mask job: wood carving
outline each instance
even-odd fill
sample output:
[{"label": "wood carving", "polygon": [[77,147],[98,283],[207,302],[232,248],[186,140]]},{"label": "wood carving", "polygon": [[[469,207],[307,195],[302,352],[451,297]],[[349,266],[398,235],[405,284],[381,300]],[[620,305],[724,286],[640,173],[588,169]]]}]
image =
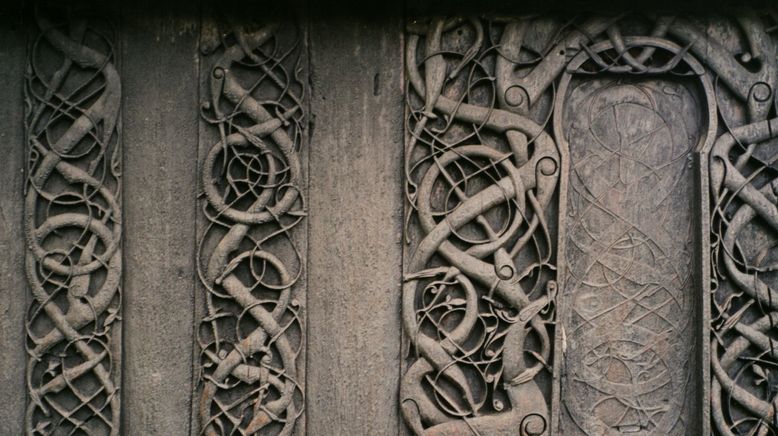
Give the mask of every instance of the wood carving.
[{"label": "wood carving", "polygon": [[60,23],[40,13],[36,18],[38,33],[30,45],[25,91],[27,108],[25,120],[29,155],[24,218],[25,234],[27,239],[26,270],[32,298],[27,317],[28,350],[27,381],[29,397],[25,432],[30,435],[62,435],[67,434],[118,435],[120,414],[121,310],[120,284],[122,271],[121,238],[121,169],[120,110],[121,88],[110,35],[92,26],[92,22],[79,17]]},{"label": "wood carving", "polygon": [[302,301],[298,283],[303,272],[304,255],[299,252],[292,235],[306,215],[304,196],[305,181],[301,156],[306,121],[305,86],[301,39],[295,28],[275,23],[256,25],[218,25],[205,23],[201,43],[206,100],[201,109],[205,128],[217,133],[219,138],[202,157],[201,179],[204,196],[202,208],[206,226],[201,236],[198,249],[200,279],[207,292],[207,313],[200,326],[198,337],[201,369],[200,388],[196,398],[202,435],[259,434],[291,435],[304,406],[299,359],[303,346]]},{"label": "wood carving", "polygon": [[[569,153],[569,183],[565,221],[564,258],[565,262],[563,334],[566,344],[561,391],[565,407],[560,434],[688,434],[697,392],[692,376],[695,355],[700,352],[694,343],[695,294],[700,287],[694,277],[694,186],[693,153],[715,137],[716,119],[707,119],[709,103],[703,97],[712,95],[712,86],[702,66],[677,45],[665,39],[641,36],[623,37],[611,31],[612,38],[590,45],[570,62],[561,81],[554,130]],[[618,52],[630,51],[645,60],[619,58]],[[617,76],[604,74],[615,70],[621,73]],[[601,58],[615,59],[605,64]]]},{"label": "wood carving", "polygon": [[[778,435],[776,407],[778,403],[778,353],[774,351],[778,319],[778,276],[776,272],[776,241],[778,237],[778,173],[776,149],[778,132],[776,89],[778,68],[775,36],[767,30],[775,28],[778,15],[759,16],[753,13],[746,13],[735,21],[720,20],[705,55],[721,83],[716,93],[723,132],[709,151],[711,278],[711,416],[714,431],[721,435]],[[732,41],[732,30],[739,30],[742,37]]]},{"label": "wood carving", "polygon": [[[410,351],[401,386],[401,409],[408,427],[417,435],[448,434],[686,434],[697,431],[693,416],[708,408],[698,400],[709,393],[712,431],[717,434],[777,434],[774,335],[775,242],[778,217],[773,150],[778,129],[774,91],[776,78],[775,15],[745,11],[731,18],[623,14],[604,17],[455,17],[412,20],[406,27],[407,106],[406,189],[409,206],[406,235],[410,247],[403,291],[403,321]],[[711,276],[710,353],[712,376],[710,389],[698,387],[699,356],[697,320],[704,316],[708,268]],[[709,196],[712,221],[695,219]],[[700,183],[695,176],[695,159],[703,158]],[[551,374],[560,384],[550,388]]]},{"label": "wood carving", "polygon": [[[514,70],[523,58],[521,42],[525,28],[520,23],[485,21],[480,19],[438,18],[408,25],[406,60],[408,78],[408,134],[406,150],[407,196],[410,207],[406,233],[413,248],[406,266],[402,299],[404,331],[410,342],[409,364],[402,378],[400,397],[402,413],[408,426],[416,435],[541,435],[549,428],[550,376],[555,295],[555,199],[560,172],[560,154],[553,138],[545,129],[551,106],[547,97],[529,109],[522,90],[515,87]],[[537,95],[545,94],[541,85]]]}]

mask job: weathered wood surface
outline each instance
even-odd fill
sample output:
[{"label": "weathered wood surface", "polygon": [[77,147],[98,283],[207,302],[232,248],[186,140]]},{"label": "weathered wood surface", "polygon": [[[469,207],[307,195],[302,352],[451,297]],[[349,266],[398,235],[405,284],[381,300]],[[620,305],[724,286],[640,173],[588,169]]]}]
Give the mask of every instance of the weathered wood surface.
[{"label": "weathered wood surface", "polygon": [[0,409],[0,434],[19,434],[23,432],[26,390],[25,379],[25,368],[26,364],[24,320],[28,297],[28,292],[24,272],[24,246],[21,210],[23,199],[24,168],[26,159],[26,148],[24,144],[23,98],[24,74],[26,63],[26,33],[23,28],[22,12],[20,3],[0,3],[0,64],[3,76],[3,85],[0,89],[0,177],[0,351],[0,393],[3,399],[3,405]]},{"label": "weathered wood surface", "polygon": [[[707,120],[701,122],[696,89],[693,84],[657,79],[630,80],[578,79],[565,90],[561,129],[569,148],[569,184],[565,222],[565,266],[567,273],[561,296],[566,302],[561,318],[566,342],[561,394],[566,412],[559,431],[563,434],[592,434],[609,427],[621,432],[657,431],[663,434],[688,434],[695,411],[697,388],[692,382],[698,350],[694,341],[696,292],[695,229],[693,222],[695,190],[692,161],[696,145],[705,142]],[[608,370],[603,367],[609,356],[616,362]]]},{"label": "weathered wood surface", "polygon": [[308,428],[310,434],[335,435],[396,435],[399,423],[396,405],[400,362],[400,308],[402,209],[401,178],[403,169],[402,44],[398,5],[387,1],[380,9],[371,11],[369,16],[345,18],[330,4],[312,4],[310,28],[312,79],[311,112],[315,115],[310,148],[310,228],[308,318]]},{"label": "weathered wood surface", "polygon": [[199,31],[199,16],[186,14],[184,4],[150,1],[125,4],[121,47],[123,55],[125,174],[124,198],[125,210],[125,239],[124,326],[126,334],[124,343],[125,369],[123,393],[125,404],[123,424],[123,434],[189,435],[193,372],[195,267],[196,162],[198,139],[198,65],[196,57]]},{"label": "weathered wood surface", "polygon": [[[298,435],[506,434],[771,434],[777,432],[775,352],[778,224],[776,169],[776,15],[749,13],[698,18],[636,14],[587,18],[495,16],[434,18],[445,10],[416,0],[366,11],[364,5],[309,2],[295,5],[298,23],[267,26],[265,5],[242,8],[221,27],[212,24],[222,5],[144,1],[122,5],[115,18],[98,24],[112,41],[122,86],[121,111],[123,238],[122,312],[110,322],[118,339],[111,344],[121,399],[121,434],[201,435],[253,427],[275,435],[284,428]],[[33,303],[24,271],[23,168],[29,155],[24,136],[24,78],[30,46],[19,5],[0,5],[0,65],[5,81],[0,90],[0,390],[0,434],[22,434],[30,396],[25,385],[25,320]],[[210,152],[227,153],[220,129],[239,136],[233,163],[248,175],[234,186],[249,198],[259,184],[274,192],[273,204],[295,189],[300,195],[279,215],[247,224],[207,202],[236,195],[218,158],[210,180],[202,176]],[[215,66],[230,49],[229,70],[265,109],[223,118],[207,104],[244,105]],[[263,50],[295,46],[269,82],[262,66]],[[227,233],[250,235],[212,266],[208,262]],[[60,371],[53,357],[34,372],[43,385]],[[293,285],[281,286],[281,270],[256,278],[282,264],[290,269]],[[259,253],[262,274],[238,265]],[[291,345],[285,358],[272,347],[282,335]],[[275,312],[276,300],[287,310],[270,323],[260,312]],[[209,341],[208,328],[234,324]],[[291,388],[292,401],[273,401]],[[58,396],[79,406],[69,390]],[[222,406],[245,394],[228,413]],[[222,190],[207,199],[206,186]]]},{"label": "weathered wood surface", "polygon": [[197,330],[195,364],[196,380],[192,434],[305,434],[305,394],[307,255],[309,92],[306,25],[296,8],[290,5],[270,12],[257,5],[226,9],[215,4],[203,10],[199,55],[200,77],[198,176],[197,256],[198,276],[196,315]]}]

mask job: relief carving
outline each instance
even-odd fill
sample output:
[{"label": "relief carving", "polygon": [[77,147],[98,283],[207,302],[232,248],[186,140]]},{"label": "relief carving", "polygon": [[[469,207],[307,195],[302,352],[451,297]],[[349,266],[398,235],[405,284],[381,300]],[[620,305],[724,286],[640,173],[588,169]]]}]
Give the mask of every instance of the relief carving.
[{"label": "relief carving", "polygon": [[27,316],[27,383],[29,396],[26,419],[26,432],[30,435],[69,434],[118,435],[120,414],[121,310],[121,167],[120,110],[121,89],[110,32],[76,13],[60,14],[74,16],[70,21],[54,21],[53,14],[35,16],[37,34],[30,44],[25,87],[26,114],[25,118],[26,138],[29,155],[25,193],[24,225],[28,248],[26,252],[26,273],[32,297]]},{"label": "relief carving", "polygon": [[[778,235],[778,173],[775,165],[778,128],[776,109],[776,45],[773,32],[778,15],[764,17],[748,12],[733,22],[722,20],[714,24],[708,50],[711,64],[721,84],[716,93],[723,132],[709,151],[711,278],[711,417],[716,433],[722,435],[778,435],[778,422],[776,413],[778,386],[778,355],[774,350],[778,319],[776,261],[776,239]],[[732,41],[733,31],[739,31],[742,36]]]},{"label": "relief carving", "polygon": [[560,171],[560,155],[554,140],[545,129],[551,107],[544,82],[530,89],[541,102],[528,108],[524,91],[514,86],[514,70],[528,54],[519,52],[526,26],[514,21],[488,21],[479,19],[437,18],[412,22],[407,29],[406,63],[409,80],[407,95],[406,193],[409,206],[406,233],[411,252],[405,266],[402,306],[404,330],[409,344],[409,359],[400,387],[401,410],[407,425],[416,435],[541,435],[549,429],[551,389],[550,377],[555,295],[555,200]]},{"label": "relief carving", "polygon": [[697,284],[695,266],[694,153],[715,137],[716,121],[706,109],[713,89],[703,67],[676,44],[655,36],[623,37],[612,27],[607,40],[590,45],[570,62],[561,80],[554,123],[556,135],[569,153],[569,183],[565,220],[563,305],[565,309],[561,321],[565,342],[561,392],[565,409],[559,430],[561,434],[688,434],[696,398],[694,356],[700,352],[694,341]]},{"label": "relief carving", "polygon": [[[406,29],[407,109],[406,143],[407,249],[403,295],[403,322],[409,350],[401,386],[401,409],[408,427],[416,434],[682,434],[699,431],[693,417],[706,407],[698,401],[709,389],[698,387],[699,356],[708,348],[695,340],[706,303],[708,258],[711,266],[711,424],[717,434],[776,434],[773,308],[773,244],[778,217],[773,150],[777,129],[774,89],[776,77],[775,16],[746,11],[730,19],[627,14],[574,19],[500,16],[411,20]],[[712,219],[695,219],[710,190]],[[695,157],[708,158],[711,162],[703,161],[699,183]],[[551,387],[551,366],[559,384]]]},{"label": "relief carving", "polygon": [[234,18],[229,25],[203,23],[201,70],[205,100],[201,108],[204,130],[217,138],[201,157],[202,207],[204,223],[198,246],[198,273],[206,294],[206,313],[197,332],[200,351],[200,386],[195,398],[202,435],[261,434],[291,435],[303,410],[304,402],[300,359],[304,344],[303,305],[304,292],[299,285],[303,273],[304,255],[294,237],[306,214],[304,198],[305,181],[301,151],[306,132],[305,75],[302,52],[302,36],[296,27],[280,23],[238,24]]}]

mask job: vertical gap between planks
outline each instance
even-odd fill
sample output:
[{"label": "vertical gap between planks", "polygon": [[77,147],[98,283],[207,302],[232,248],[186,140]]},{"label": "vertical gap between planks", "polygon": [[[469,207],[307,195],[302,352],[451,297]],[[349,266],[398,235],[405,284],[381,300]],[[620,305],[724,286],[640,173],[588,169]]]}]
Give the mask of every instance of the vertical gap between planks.
[{"label": "vertical gap between planks", "polygon": [[[198,358],[199,354],[198,329],[199,323],[198,316],[198,304],[200,300],[198,294],[200,290],[198,286],[198,270],[199,266],[198,253],[198,233],[200,218],[198,214],[198,209],[200,170],[200,119],[199,114],[195,119],[194,127],[196,140],[195,145],[195,186],[194,190],[195,194],[192,206],[194,210],[194,229],[192,243],[193,248],[192,252],[194,269],[191,284],[193,304],[192,331],[192,350],[190,388],[190,401],[188,413],[189,414],[187,434],[194,435],[196,428],[194,421],[197,417],[194,411],[196,400],[197,381],[199,374]],[[193,58],[197,74],[197,104],[199,105],[202,99],[200,82],[202,73],[201,69],[200,46],[202,38],[203,16],[203,2],[197,0],[195,10],[197,26],[195,50]]]},{"label": "vertical gap between planks", "polygon": [[[306,100],[307,117],[306,122],[307,126],[307,141],[305,145],[307,149],[306,163],[305,194],[309,196],[311,175],[310,166],[310,154],[313,141],[313,131],[315,126],[314,115],[312,111],[313,87],[312,73],[313,67],[311,42],[311,13],[310,0],[302,0],[302,9],[300,22],[301,28],[304,24],[305,32],[304,36],[305,48],[306,84],[308,88],[304,96]],[[303,352],[304,370],[304,383],[303,390],[305,394],[303,399],[304,415],[302,420],[303,424],[303,434],[309,434],[309,406],[308,402],[309,370],[308,358],[309,328],[310,324],[308,316],[309,312],[309,299],[311,284],[309,279],[310,251],[311,244],[310,227],[311,201],[310,197],[306,199],[308,217],[305,221],[305,232],[306,238],[304,274],[306,278],[305,283],[305,303],[303,316],[304,322]]]}]

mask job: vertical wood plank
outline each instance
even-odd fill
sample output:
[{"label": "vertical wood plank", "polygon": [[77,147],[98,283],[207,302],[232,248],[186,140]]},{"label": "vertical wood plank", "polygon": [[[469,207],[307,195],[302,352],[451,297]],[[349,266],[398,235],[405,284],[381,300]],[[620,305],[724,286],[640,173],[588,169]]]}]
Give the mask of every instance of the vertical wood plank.
[{"label": "vertical wood plank", "polygon": [[310,434],[333,435],[348,434],[393,435],[398,433],[397,393],[401,351],[400,298],[401,294],[403,133],[401,3],[384,2],[371,16],[349,17],[342,12],[364,9],[359,5],[311,4],[310,32],[314,127],[311,142],[310,177],[308,343],[307,423]]},{"label": "vertical wood plank", "polygon": [[22,28],[22,6],[18,3],[0,3],[0,69],[3,79],[3,85],[0,89],[0,168],[0,331],[0,383],[3,395],[3,405],[0,409],[0,434],[22,434],[25,409],[25,316],[27,296],[27,289],[24,272],[24,233],[22,227],[23,190],[25,150],[23,111],[23,81],[26,62],[25,34]]},{"label": "vertical wood plank", "polygon": [[187,435],[190,424],[194,312],[195,248],[195,220],[198,84],[197,44],[199,24],[196,6],[141,0],[125,7],[123,29],[125,182],[125,250],[124,323],[125,329],[124,434],[148,434]]}]

